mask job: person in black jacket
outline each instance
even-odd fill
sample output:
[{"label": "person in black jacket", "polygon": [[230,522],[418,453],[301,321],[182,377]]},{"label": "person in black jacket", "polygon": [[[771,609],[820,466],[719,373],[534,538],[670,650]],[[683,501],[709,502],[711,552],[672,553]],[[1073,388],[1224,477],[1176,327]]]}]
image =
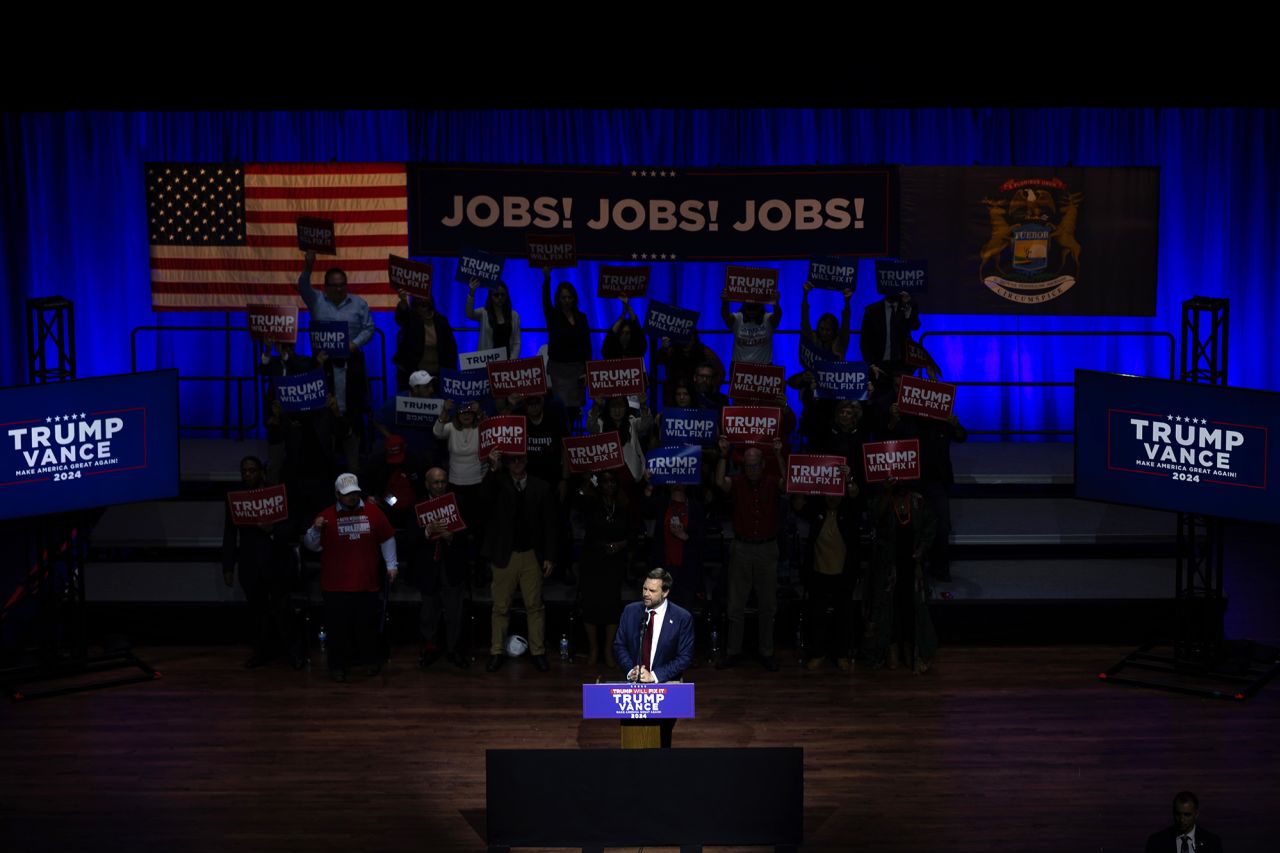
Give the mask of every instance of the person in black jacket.
[{"label": "person in black jacket", "polygon": [[1146,842],[1144,853],[1222,853],[1222,843],[1219,836],[1197,825],[1198,813],[1198,799],[1195,794],[1189,791],[1183,791],[1174,796],[1173,805],[1174,825],[1151,835]]},{"label": "person in black jacket", "polygon": [[[462,628],[464,593],[467,575],[467,551],[466,538],[448,531],[443,523],[434,522],[425,528],[425,546],[415,550],[414,568],[419,580],[421,599],[419,623],[423,644],[419,665],[424,669],[439,659],[439,651],[435,644],[439,623],[443,615],[446,635],[445,647],[447,660],[459,668],[469,668],[470,661],[466,651],[460,647]],[[449,490],[447,471],[437,467],[427,471],[425,477],[429,500],[443,497]]]},{"label": "person in black jacket", "polygon": [[845,496],[793,496],[793,509],[808,522],[809,532],[803,578],[807,595],[806,618],[808,657],[806,667],[811,670],[820,668],[826,658],[833,658],[841,670],[848,671],[852,666],[852,645],[855,634],[854,625],[853,591],[860,577],[860,514],[857,501],[859,486],[846,472],[847,488]]},{"label": "person in black jacket", "polygon": [[506,456],[495,450],[490,457],[490,467],[481,485],[482,505],[488,508],[489,516],[483,535],[481,553],[492,565],[491,589],[493,604],[491,627],[491,653],[486,669],[493,673],[504,663],[503,651],[509,619],[509,608],[517,585],[527,613],[529,647],[535,667],[542,672],[550,670],[545,651],[545,609],[542,597],[542,580],[553,572],[558,520],[551,486],[528,474],[525,455]]},{"label": "person in black jacket", "polygon": [[[255,668],[268,662],[279,653],[287,651],[293,668],[301,668],[302,659],[291,612],[289,596],[297,571],[288,522],[238,526],[233,524],[229,502],[225,507],[222,555],[224,581],[229,588],[233,585],[238,567],[241,587],[249,607],[252,654],[244,663],[245,668]],[[263,464],[256,456],[246,456],[240,462],[242,489],[259,489],[265,485]]]},{"label": "person in black jacket", "polygon": [[907,371],[905,359],[906,345],[912,331],[920,328],[919,309],[906,291],[894,296],[889,295],[866,306],[859,334],[860,351],[864,362],[876,377]]},{"label": "person in black jacket", "polygon": [[407,392],[409,375],[423,369],[435,376],[443,368],[457,369],[458,363],[458,350],[453,330],[447,318],[436,310],[432,296],[416,296],[410,301],[409,293],[401,290],[394,317],[398,327],[397,348],[392,360],[396,366],[397,388]]}]

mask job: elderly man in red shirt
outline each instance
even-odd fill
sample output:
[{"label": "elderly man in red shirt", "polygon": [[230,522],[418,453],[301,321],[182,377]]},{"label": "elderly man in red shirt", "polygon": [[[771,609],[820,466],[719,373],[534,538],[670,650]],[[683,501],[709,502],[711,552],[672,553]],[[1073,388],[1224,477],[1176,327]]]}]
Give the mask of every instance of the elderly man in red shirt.
[{"label": "elderly man in red shirt", "polygon": [[378,593],[381,589],[379,555],[386,564],[388,582],[394,582],[398,572],[394,529],[380,509],[362,499],[360,486],[354,473],[342,473],[335,482],[336,503],[321,512],[303,537],[303,544],[311,550],[321,552],[321,585],[328,631],[328,668],[334,681],[345,682],[353,659],[367,663],[366,675],[377,675],[382,666],[376,659]]}]

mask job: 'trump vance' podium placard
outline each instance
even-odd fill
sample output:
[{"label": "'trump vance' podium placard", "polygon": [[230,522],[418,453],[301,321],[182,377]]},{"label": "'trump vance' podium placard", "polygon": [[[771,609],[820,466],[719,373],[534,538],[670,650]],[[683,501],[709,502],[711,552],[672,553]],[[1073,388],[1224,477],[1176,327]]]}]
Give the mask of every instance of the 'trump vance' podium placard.
[{"label": "'trump vance' podium placard", "polygon": [[635,684],[625,683],[583,684],[583,718],[588,719],[666,719],[691,718],[695,717],[694,685],[690,683]]}]

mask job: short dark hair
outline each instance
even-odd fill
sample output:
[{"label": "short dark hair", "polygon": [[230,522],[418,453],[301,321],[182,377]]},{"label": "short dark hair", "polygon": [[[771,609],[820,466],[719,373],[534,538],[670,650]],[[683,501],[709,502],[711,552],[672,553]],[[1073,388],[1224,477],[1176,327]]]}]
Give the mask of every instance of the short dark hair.
[{"label": "short dark hair", "polygon": [[673,585],[674,581],[673,577],[669,572],[662,568],[653,568],[646,575],[646,580],[653,579],[661,581],[663,592],[669,593]]},{"label": "short dark hair", "polygon": [[1174,796],[1172,807],[1176,815],[1180,804],[1190,803],[1198,813],[1199,805],[1197,796],[1192,791],[1180,791]]},{"label": "short dark hair", "polygon": [[324,281],[326,286],[330,275],[337,274],[342,276],[344,285],[348,282],[348,277],[345,271],[341,267],[334,266],[325,271]]},{"label": "short dark hair", "polygon": [[250,454],[242,457],[239,463],[240,468],[243,468],[244,464],[249,461],[253,462],[258,466],[259,470],[264,470],[265,467],[263,461],[255,455]]}]

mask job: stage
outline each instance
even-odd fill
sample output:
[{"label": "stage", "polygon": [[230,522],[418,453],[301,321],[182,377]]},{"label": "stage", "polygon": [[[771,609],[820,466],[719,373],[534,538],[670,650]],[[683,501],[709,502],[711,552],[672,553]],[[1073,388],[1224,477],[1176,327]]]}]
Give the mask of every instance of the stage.
[{"label": "stage", "polygon": [[[607,672],[553,660],[550,675],[539,675],[525,658],[490,676],[479,665],[462,672],[441,661],[424,673],[415,667],[416,649],[399,646],[381,676],[331,683],[318,660],[311,672],[294,672],[281,663],[245,672],[240,646],[139,648],[138,655],[164,674],[154,683],[0,706],[0,803],[6,851],[474,851],[484,849],[486,748],[615,748],[618,735],[615,723],[580,720],[580,683]],[[1188,787],[1201,796],[1201,821],[1236,851],[1274,849],[1276,792],[1280,790],[1280,692],[1269,688],[1247,703],[1230,703],[1100,683],[1096,676],[1131,649],[1127,647],[944,647],[933,672],[805,670],[791,664],[775,675],[754,664],[720,673],[703,664],[689,674],[698,686],[698,718],[676,727],[676,747],[801,746],[805,751],[805,851],[1115,851],[1140,849],[1147,835],[1166,824],[1172,793]]]}]

